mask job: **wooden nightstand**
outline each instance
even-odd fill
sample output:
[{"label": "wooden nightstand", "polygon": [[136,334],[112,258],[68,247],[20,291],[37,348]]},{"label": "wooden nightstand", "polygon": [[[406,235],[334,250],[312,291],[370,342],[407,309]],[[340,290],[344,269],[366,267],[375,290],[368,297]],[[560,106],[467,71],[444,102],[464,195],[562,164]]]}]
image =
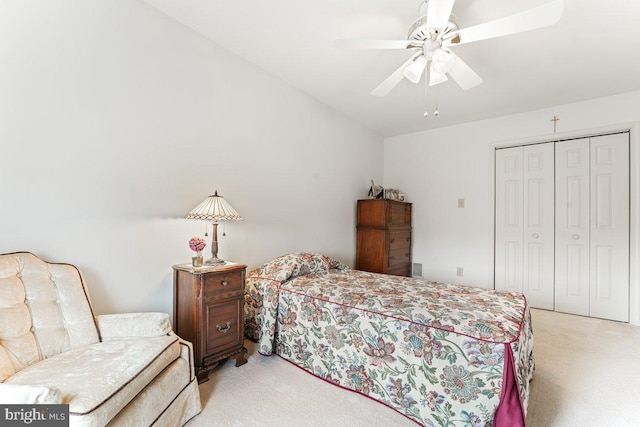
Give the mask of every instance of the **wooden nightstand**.
[{"label": "wooden nightstand", "polygon": [[247,363],[246,355],[247,351],[244,345],[243,298],[246,265],[227,262],[223,265],[215,266],[193,267],[189,264],[174,265],[174,330],[179,336],[193,344],[196,372],[199,383],[208,381],[208,373],[224,359],[235,357],[237,367]]}]

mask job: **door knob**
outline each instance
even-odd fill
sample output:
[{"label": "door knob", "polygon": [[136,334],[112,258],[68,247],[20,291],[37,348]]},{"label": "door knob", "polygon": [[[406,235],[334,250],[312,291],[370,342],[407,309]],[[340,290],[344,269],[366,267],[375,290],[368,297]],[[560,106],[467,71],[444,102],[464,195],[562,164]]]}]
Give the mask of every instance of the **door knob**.
[{"label": "door knob", "polygon": [[540,236],[536,233],[535,233],[531,236],[535,239],[536,239]]},{"label": "door knob", "polygon": [[579,240],[580,236],[576,234],[575,234],[572,236],[574,240]]}]

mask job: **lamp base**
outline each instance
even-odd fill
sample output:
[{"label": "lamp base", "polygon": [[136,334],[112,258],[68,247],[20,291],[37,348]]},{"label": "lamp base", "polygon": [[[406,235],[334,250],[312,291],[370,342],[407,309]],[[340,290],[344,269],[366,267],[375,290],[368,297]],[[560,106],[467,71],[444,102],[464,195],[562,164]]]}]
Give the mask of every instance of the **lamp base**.
[{"label": "lamp base", "polygon": [[211,258],[205,261],[205,265],[221,265],[225,263],[225,261],[215,257],[216,258]]}]

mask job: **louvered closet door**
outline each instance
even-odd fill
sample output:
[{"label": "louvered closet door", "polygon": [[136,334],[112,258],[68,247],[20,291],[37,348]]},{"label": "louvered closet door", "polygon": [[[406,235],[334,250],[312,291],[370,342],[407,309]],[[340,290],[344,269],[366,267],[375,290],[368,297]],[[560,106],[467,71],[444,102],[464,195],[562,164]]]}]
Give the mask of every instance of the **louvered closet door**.
[{"label": "louvered closet door", "polygon": [[622,133],[556,143],[556,277],[555,310],[565,312],[628,322],[629,299],[629,133]]},{"label": "louvered closet door", "polygon": [[496,150],[496,210],[495,283],[496,289],[524,292],[533,307],[553,309],[554,281],[554,217],[553,196],[554,188],[553,143],[540,144]]}]

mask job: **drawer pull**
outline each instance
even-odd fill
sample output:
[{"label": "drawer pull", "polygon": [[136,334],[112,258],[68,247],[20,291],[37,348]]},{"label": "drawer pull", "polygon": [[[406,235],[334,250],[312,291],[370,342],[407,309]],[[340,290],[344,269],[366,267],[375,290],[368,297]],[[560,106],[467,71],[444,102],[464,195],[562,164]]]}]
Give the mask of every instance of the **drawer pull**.
[{"label": "drawer pull", "polygon": [[227,286],[228,284],[229,283],[225,280],[226,281],[222,281],[221,284],[223,286]]},{"label": "drawer pull", "polygon": [[392,238],[390,241],[390,243],[394,243],[395,242],[395,238]]},{"label": "drawer pull", "polygon": [[231,326],[231,324],[228,320],[226,323],[226,325],[224,328],[222,327],[218,324],[216,326],[217,331],[221,333],[227,333],[229,330]]}]

